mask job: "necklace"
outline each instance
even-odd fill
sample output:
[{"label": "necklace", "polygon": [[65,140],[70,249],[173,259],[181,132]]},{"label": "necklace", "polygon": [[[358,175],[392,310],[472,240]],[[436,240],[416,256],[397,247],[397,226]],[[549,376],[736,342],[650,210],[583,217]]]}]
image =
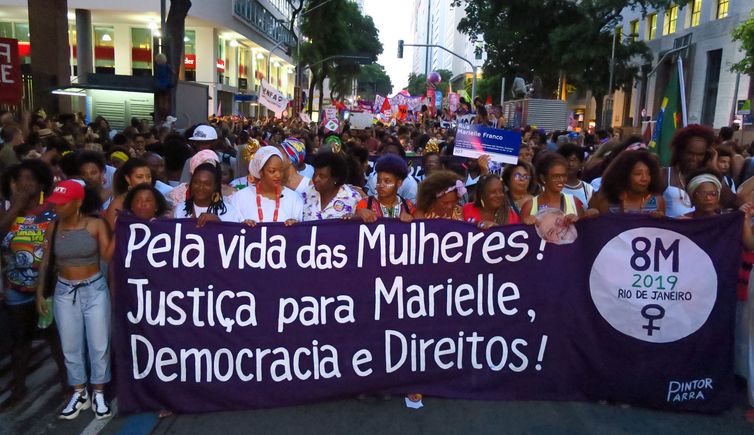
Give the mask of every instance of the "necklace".
[{"label": "necklace", "polygon": [[[264,216],[263,211],[261,205],[261,195],[259,191],[259,186],[257,186],[256,199],[258,213],[259,223],[264,222]],[[276,190],[275,203],[275,207],[272,222],[277,222],[278,218],[280,203],[280,192],[277,188]]]}]

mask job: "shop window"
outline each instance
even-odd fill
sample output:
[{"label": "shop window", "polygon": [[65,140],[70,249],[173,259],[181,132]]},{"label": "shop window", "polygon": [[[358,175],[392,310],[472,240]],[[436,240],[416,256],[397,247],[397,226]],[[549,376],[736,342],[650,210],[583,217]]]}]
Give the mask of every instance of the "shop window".
[{"label": "shop window", "polygon": [[131,28],[132,44],[132,74],[135,76],[147,76],[152,75],[152,47],[153,43],[152,32],[149,28]]},{"label": "shop window", "polygon": [[25,64],[31,64],[31,53],[30,40],[29,25],[25,23],[14,23],[14,38],[18,40],[19,50],[20,63]]},{"label": "shop window", "polygon": [[184,80],[189,81],[196,81],[196,32],[193,30],[186,30],[184,37]]},{"label": "shop window", "polygon": [[94,42],[94,69],[96,73],[105,74],[115,74],[115,68],[114,31],[114,27],[99,26],[95,26],[93,34]]},{"label": "shop window", "polygon": [[0,22],[0,37],[5,38],[13,38],[13,27],[12,23],[6,22]]}]

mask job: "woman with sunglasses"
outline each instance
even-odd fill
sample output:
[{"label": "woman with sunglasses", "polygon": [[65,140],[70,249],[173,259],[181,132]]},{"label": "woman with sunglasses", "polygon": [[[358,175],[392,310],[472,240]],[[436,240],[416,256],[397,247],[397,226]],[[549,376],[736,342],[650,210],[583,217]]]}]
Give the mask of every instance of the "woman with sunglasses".
[{"label": "woman with sunglasses", "polygon": [[508,165],[504,170],[502,176],[502,180],[506,190],[507,199],[512,211],[517,215],[521,217],[521,207],[535,195],[539,193],[539,187],[536,182],[534,174],[534,167],[529,163],[520,160],[514,165]]},{"label": "woman with sunglasses", "polygon": [[585,215],[582,204],[572,195],[562,192],[567,179],[568,163],[564,157],[555,153],[549,153],[541,158],[537,166],[537,172],[544,189],[540,195],[534,197],[525,203],[521,210],[522,222],[529,224],[535,224],[537,214],[541,211],[550,208],[559,209],[565,214],[566,224],[575,223],[580,217]]}]

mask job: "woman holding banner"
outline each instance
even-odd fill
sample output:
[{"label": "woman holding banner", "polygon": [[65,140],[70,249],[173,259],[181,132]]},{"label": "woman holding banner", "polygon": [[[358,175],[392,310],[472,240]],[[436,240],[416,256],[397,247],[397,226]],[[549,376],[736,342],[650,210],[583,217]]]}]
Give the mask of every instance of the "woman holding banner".
[{"label": "woman holding banner", "polygon": [[374,222],[379,218],[398,218],[404,222],[409,222],[413,219],[414,207],[410,200],[401,197],[398,192],[409,173],[408,167],[404,159],[394,154],[385,154],[375,162],[375,186],[376,196],[371,195],[367,198],[361,200],[357,205],[356,216],[368,223]]},{"label": "woman holding banner", "polygon": [[256,183],[235,193],[231,199],[230,204],[238,211],[240,219],[246,224],[250,226],[265,222],[284,222],[286,227],[302,220],[303,214],[303,201],[300,195],[283,185],[284,179],[284,156],[275,146],[264,146],[257,151],[249,165],[249,174]]},{"label": "woman holding banner", "polygon": [[[53,310],[59,333],[70,385],[74,387],[74,393],[59,415],[60,419],[75,419],[81,411],[92,407],[96,418],[103,419],[111,416],[111,409],[104,396],[104,385],[110,381],[110,345],[111,313],[110,294],[105,277],[100,268],[100,256],[107,257],[111,234],[103,219],[87,216],[89,212],[84,187],[77,180],[66,180],[58,184],[49,200],[54,206],[59,221],[53,223],[52,230],[45,235],[45,249],[41,269],[43,275],[49,267],[56,267],[58,278],[53,297]],[[49,308],[44,297],[44,285],[37,286],[37,309],[40,315],[47,315]],[[91,399],[87,390],[87,383],[93,387]]]},{"label": "woman holding banner", "polygon": [[460,199],[466,192],[466,188],[464,184],[453,171],[438,171],[425,178],[419,185],[417,197],[417,208],[413,217],[420,219],[430,219],[439,218],[457,220],[464,220],[464,214],[462,209],[458,204]]},{"label": "woman holding banner", "polygon": [[692,211],[684,215],[684,217],[691,218],[698,218],[712,216],[722,213],[720,201],[723,186],[718,176],[714,173],[710,171],[700,171],[692,175],[686,186],[686,191],[691,201]]},{"label": "woman holding banner", "polygon": [[[565,215],[566,223],[571,224],[575,222],[581,217],[585,215],[581,202],[569,194],[563,192],[567,176],[568,161],[559,154],[549,153],[539,160],[536,170],[544,189],[541,194],[532,198],[523,205],[521,211],[522,222],[529,224],[536,224],[536,214],[545,209],[552,208],[561,210]],[[594,210],[590,215],[598,213]]]},{"label": "woman holding banner", "polygon": [[352,217],[356,211],[356,207],[361,197],[359,193],[350,186],[345,184],[348,174],[348,166],[346,161],[340,154],[326,152],[313,155],[312,163],[314,171],[313,183],[309,187],[304,197],[303,221],[311,221]]},{"label": "woman holding banner", "polygon": [[623,151],[613,160],[604,173],[600,190],[592,199],[590,206],[598,210],[600,214],[617,213],[648,214],[658,217],[665,215],[665,203],[662,193],[663,189],[661,175],[661,170],[656,157],[645,149]]},{"label": "woman holding banner", "polygon": [[515,164],[506,166],[503,172],[502,177],[503,184],[505,185],[508,202],[512,210],[520,217],[521,215],[521,209],[524,204],[538,194],[540,188],[536,181],[534,168],[530,163],[520,160]]},{"label": "woman holding banner", "polygon": [[482,177],[477,184],[476,200],[472,203],[468,203],[463,206],[463,212],[464,218],[467,222],[476,223],[481,229],[485,229],[501,225],[519,223],[519,218],[516,212],[512,210],[508,201],[502,181],[497,175],[487,175]]},{"label": "woman holding banner", "polygon": [[202,227],[208,222],[217,222],[221,221],[232,222],[240,222],[240,217],[234,206],[226,203],[222,195],[222,187],[220,165],[216,160],[198,165],[194,170],[189,183],[188,195],[185,201],[181,203],[175,208],[174,217],[178,219],[183,218],[197,218],[197,226]]},{"label": "woman holding banner", "polygon": [[[693,200],[687,193],[692,173],[705,169],[716,170],[714,163],[715,152],[713,147],[715,135],[713,130],[704,126],[693,124],[681,129],[677,130],[671,141],[671,148],[670,167],[665,168],[664,176],[667,181],[667,186],[663,194],[666,204],[666,214],[670,217],[676,217],[686,215],[694,211]],[[720,191],[720,202],[724,208],[738,208],[743,204],[730,189],[724,186]]]}]

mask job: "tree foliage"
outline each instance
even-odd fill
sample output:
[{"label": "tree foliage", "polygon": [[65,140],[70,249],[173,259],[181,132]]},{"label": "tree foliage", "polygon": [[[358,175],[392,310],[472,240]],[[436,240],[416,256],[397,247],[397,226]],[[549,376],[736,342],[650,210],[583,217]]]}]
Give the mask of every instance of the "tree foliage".
[{"label": "tree foliage", "polygon": [[[406,90],[412,95],[425,95],[427,88],[427,77],[423,74],[417,74],[413,72],[409,74]],[[444,96],[447,92],[447,84],[452,77],[452,71],[444,69],[435,70],[440,74],[443,85],[439,86],[439,89],[443,91]]]},{"label": "tree foliage", "polygon": [[732,31],[732,40],[741,44],[740,50],[744,53],[744,58],[731,67],[732,71],[747,74],[754,75],[754,11],[751,11],[749,19],[743,22]]},{"label": "tree foliage", "polygon": [[[378,32],[371,17],[363,15],[356,4],[347,0],[319,0],[306,3],[301,26],[302,33],[308,41],[301,44],[301,61],[311,69],[312,81],[310,85],[310,96],[316,86],[320,92],[320,106],[323,98],[323,86],[325,78],[330,78],[331,97],[341,98],[350,93],[353,81],[361,70],[360,63],[355,60],[350,60],[338,56],[360,56],[366,61],[376,62],[378,55],[382,53],[383,49],[378,36]],[[312,112],[312,102],[310,98],[308,112]]]},{"label": "tree foliage", "polygon": [[358,92],[362,99],[367,100],[374,100],[375,96],[375,92],[380,95],[390,95],[393,91],[393,85],[389,76],[386,72],[383,66],[377,63],[373,63],[362,67],[357,77],[358,85]]},{"label": "tree foliage", "polygon": [[[453,0],[454,7],[465,7],[466,15],[459,24],[458,30],[468,35],[474,42],[480,34],[486,43],[487,60],[483,70],[486,76],[502,75],[509,79],[510,84],[515,76],[520,76],[531,82],[536,75],[543,81],[543,95],[554,95],[561,73],[566,75],[568,82],[582,91],[591,90],[601,105],[601,97],[610,92],[608,88],[613,35],[622,18],[621,13],[626,8],[646,12],[649,7],[661,9],[673,3],[683,4],[687,1],[673,2],[669,0],[515,0],[498,1],[476,0]],[[613,90],[630,86],[638,71],[636,64],[648,55],[648,48],[643,42],[619,36],[615,46],[615,74],[613,82]]]}]

